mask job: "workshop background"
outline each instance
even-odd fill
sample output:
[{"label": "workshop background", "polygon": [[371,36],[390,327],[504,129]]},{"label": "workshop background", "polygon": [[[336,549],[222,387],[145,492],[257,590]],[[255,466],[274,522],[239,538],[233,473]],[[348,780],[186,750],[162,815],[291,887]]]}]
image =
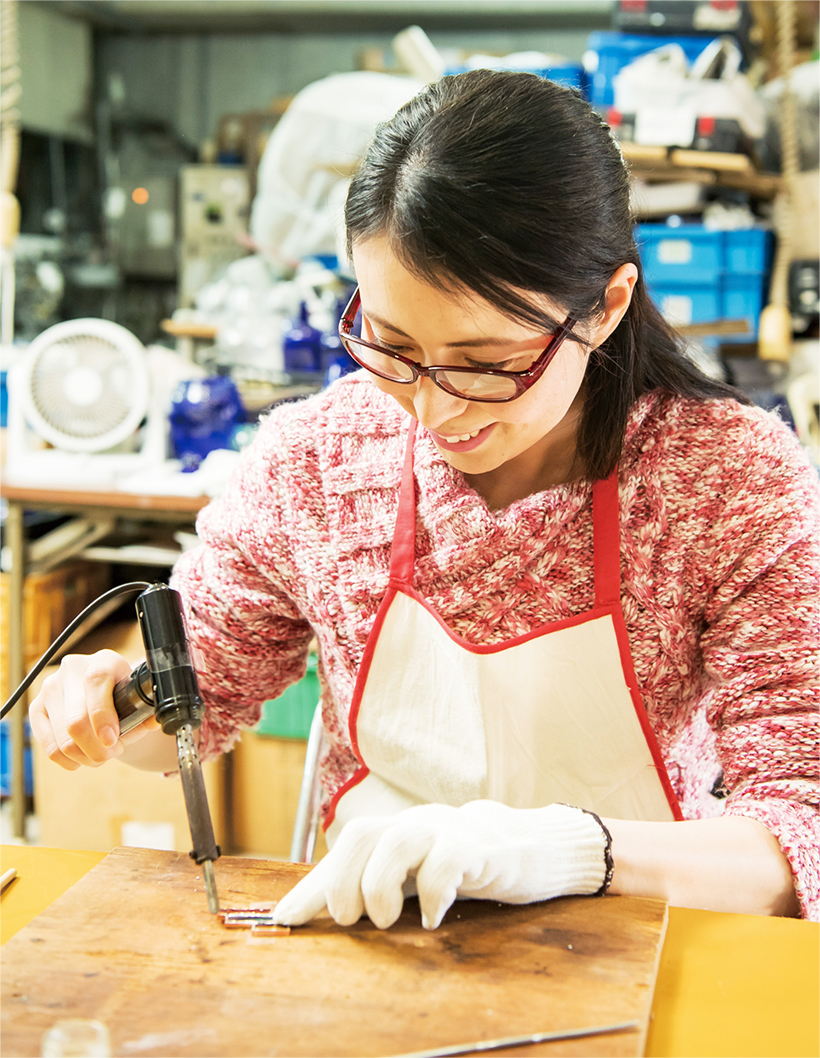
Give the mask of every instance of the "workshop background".
[{"label": "workshop background", "polygon": [[[2,700],[71,620],[108,587],[137,579],[166,580],[176,556],[195,543],[194,511],[219,490],[266,408],[317,391],[353,367],[336,337],[336,323],[354,282],[339,233],[345,190],[374,128],[430,79],[477,66],[529,70],[577,89],[606,117],[631,169],[637,230],[651,292],[704,371],[731,382],[790,422],[816,465],[820,465],[818,343],[818,10],[816,0],[621,0],[617,2],[534,0],[1,0],[0,107],[2,114],[2,287],[0,291],[0,361],[2,450]],[[189,840],[180,783],[119,765],[65,773],[30,745],[22,702],[0,726],[3,841],[95,850],[131,845],[187,851]],[[315,656],[304,678],[277,701],[266,703],[262,720],[226,758],[205,768],[218,840],[227,853],[289,857],[307,739],[318,696]],[[138,661],[142,645],[130,605],[89,617],[68,649],[89,652],[106,646]]]}]

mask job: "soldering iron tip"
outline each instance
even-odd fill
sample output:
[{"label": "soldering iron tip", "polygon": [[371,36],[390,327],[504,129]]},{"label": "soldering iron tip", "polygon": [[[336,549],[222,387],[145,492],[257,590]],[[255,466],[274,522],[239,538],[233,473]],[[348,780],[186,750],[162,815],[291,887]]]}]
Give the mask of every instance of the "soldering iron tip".
[{"label": "soldering iron tip", "polygon": [[219,903],[213,866],[213,862],[209,860],[205,860],[202,865],[209,911],[214,914],[219,913]]}]

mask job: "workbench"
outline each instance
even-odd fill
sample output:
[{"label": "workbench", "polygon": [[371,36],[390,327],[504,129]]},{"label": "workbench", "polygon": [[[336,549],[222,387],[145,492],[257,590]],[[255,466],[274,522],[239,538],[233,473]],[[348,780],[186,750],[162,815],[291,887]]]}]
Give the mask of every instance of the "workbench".
[{"label": "workbench", "polygon": [[[690,1058],[817,1056],[819,1050],[818,1021],[820,1014],[820,925],[801,921],[673,908],[668,908],[668,925],[661,953],[646,1044],[645,1055]],[[2,894],[2,943],[11,938],[104,860],[104,854],[10,845],[0,848],[0,870],[15,867],[19,875]],[[174,856],[139,850],[118,850],[148,860]],[[134,907],[134,914],[148,926],[153,910]],[[306,870],[298,865],[280,864],[284,874]],[[525,1055],[540,1053],[537,1048],[500,1052]],[[176,894],[189,914],[188,893]],[[466,974],[470,967],[469,952],[461,951]],[[509,909],[511,922],[527,911]],[[279,939],[267,953],[275,961]],[[556,982],[545,979],[544,989],[555,988]],[[324,989],[345,982],[321,982]],[[425,940],[436,935],[425,932],[418,935]],[[176,1050],[165,1048],[163,1055],[173,1055]],[[260,861],[246,861],[262,870]],[[581,1048],[570,1053],[594,1053]],[[11,969],[4,964],[4,977]]]},{"label": "workbench", "polygon": [[[85,519],[102,527],[100,533],[112,529],[120,519],[154,525],[190,526],[210,497],[134,494],[114,491],[68,490],[3,485],[0,489],[0,496],[7,501],[6,542],[10,556],[10,606],[4,619],[7,623],[9,647],[9,683],[12,688],[17,687],[25,675],[23,634],[23,593],[25,576],[33,570],[28,558],[28,543],[24,517],[24,511],[44,511]],[[9,714],[12,751],[12,781],[11,800],[14,837],[22,837],[24,833],[25,797],[24,780],[24,727],[26,696]],[[100,535],[93,532],[68,543],[48,559],[52,563],[80,555]]]}]

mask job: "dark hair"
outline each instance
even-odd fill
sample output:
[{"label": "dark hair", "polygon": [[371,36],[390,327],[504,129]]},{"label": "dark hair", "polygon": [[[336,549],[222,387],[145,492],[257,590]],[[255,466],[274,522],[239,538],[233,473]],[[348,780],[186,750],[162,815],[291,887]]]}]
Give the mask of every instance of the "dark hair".
[{"label": "dark hair", "polygon": [[628,174],[619,148],[605,123],[578,93],[531,74],[479,70],[443,78],[427,87],[378,128],[364,162],[352,181],[345,209],[348,244],[385,234],[404,265],[420,279],[479,294],[508,316],[552,330],[562,321],[549,317],[526,294],[548,295],[582,323],[603,310],[606,288],[617,267],[632,261],[640,274],[626,315],[609,339],[591,354],[584,382],[584,404],[576,443],[585,474],[592,479],[608,476],[619,459],[629,410],[638,396],[656,389],[693,398],[741,398],[734,390],[703,375],[682,351],[682,342],[648,296],[633,232]]}]

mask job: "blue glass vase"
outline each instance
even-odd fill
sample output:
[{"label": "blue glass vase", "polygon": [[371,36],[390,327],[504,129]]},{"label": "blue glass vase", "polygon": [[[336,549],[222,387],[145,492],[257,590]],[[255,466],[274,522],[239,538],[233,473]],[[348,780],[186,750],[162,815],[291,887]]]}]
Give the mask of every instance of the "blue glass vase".
[{"label": "blue glass vase", "polygon": [[175,457],[181,461],[183,472],[195,471],[208,453],[216,449],[232,447],[234,428],[246,418],[239,393],[233,380],[225,375],[179,382],[173,394],[170,416],[171,439]]}]

